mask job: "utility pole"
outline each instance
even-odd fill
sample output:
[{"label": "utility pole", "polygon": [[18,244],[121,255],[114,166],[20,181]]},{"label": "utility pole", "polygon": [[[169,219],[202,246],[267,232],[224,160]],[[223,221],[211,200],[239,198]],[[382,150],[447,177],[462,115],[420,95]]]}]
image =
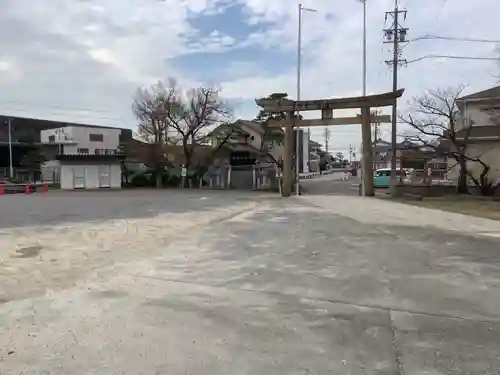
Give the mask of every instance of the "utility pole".
[{"label": "utility pole", "polygon": [[324,130],[324,136],[325,150],[327,154],[329,151],[329,147],[330,131],[327,125],[326,127],[325,125]]},{"label": "utility pole", "polygon": [[[366,0],[356,0],[361,3],[362,3],[363,7],[363,56],[362,71],[363,69],[362,76],[362,93],[365,97],[367,93],[367,13]],[[364,182],[365,174],[362,167],[361,169],[361,195],[365,197],[364,186],[365,186]],[[361,148],[363,151],[363,144],[361,144]]]},{"label": "utility pole", "polygon": [[[400,48],[400,44],[407,42],[407,36],[408,28],[402,27],[401,23],[401,17],[406,20],[407,10],[399,10],[398,5],[398,0],[395,0],[395,7],[393,11],[387,12],[385,16],[386,22],[389,17],[393,20],[392,25],[388,28],[384,29],[385,38],[384,43],[388,43],[393,44],[393,59],[385,62],[393,68],[393,92],[398,91],[398,66],[406,64],[406,59],[401,59],[400,56],[401,52]],[[397,103],[395,100],[392,110],[391,148],[391,169],[390,186],[393,192],[397,182],[396,176],[397,150]]]}]

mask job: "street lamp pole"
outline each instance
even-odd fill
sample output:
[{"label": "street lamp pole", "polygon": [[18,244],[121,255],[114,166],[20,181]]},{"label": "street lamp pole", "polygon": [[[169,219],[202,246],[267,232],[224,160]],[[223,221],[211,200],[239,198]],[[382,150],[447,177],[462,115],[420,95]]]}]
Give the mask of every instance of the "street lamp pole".
[{"label": "street lamp pole", "polygon": [[[363,96],[366,96],[367,87],[367,33],[366,29],[367,24],[366,19],[366,0],[356,0],[363,4],[363,62],[362,67],[363,65],[362,71],[363,69],[362,76],[362,90]],[[361,168],[361,193],[364,197],[365,194],[364,189],[364,180],[366,177],[363,168]],[[363,150],[363,143],[360,148]]]},{"label": "street lamp pole", "polygon": [[360,1],[363,5],[363,96],[366,96],[367,76],[367,34],[366,5],[366,0],[357,0]]},{"label": "street lamp pole", "polygon": [[[300,102],[301,94],[301,63],[302,41],[302,11],[317,12],[316,10],[308,8],[304,8],[301,3],[298,6],[298,30],[297,53],[297,91],[296,100]],[[300,128],[297,124],[296,129],[296,148],[295,152],[296,164],[296,171],[295,175],[296,183],[296,196],[300,195],[299,192],[299,174],[300,160],[299,156],[300,146]],[[299,111],[297,111],[296,115],[298,120],[299,116]],[[310,132],[309,134],[308,139],[310,136]]]}]

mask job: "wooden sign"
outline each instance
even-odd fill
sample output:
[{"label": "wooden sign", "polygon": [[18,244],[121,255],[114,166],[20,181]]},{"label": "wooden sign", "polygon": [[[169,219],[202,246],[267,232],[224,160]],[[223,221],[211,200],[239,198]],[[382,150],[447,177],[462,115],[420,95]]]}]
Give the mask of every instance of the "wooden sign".
[{"label": "wooden sign", "polygon": [[332,119],[333,117],[333,110],[331,109],[323,109],[321,118],[324,119]]}]

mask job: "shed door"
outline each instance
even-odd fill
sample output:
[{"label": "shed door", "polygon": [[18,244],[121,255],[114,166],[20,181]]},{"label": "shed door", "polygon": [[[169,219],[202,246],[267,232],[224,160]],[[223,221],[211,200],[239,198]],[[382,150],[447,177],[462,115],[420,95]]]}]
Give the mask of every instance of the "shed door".
[{"label": "shed door", "polygon": [[111,170],[110,165],[102,165],[98,167],[100,169],[98,170],[99,176],[99,187],[102,188],[109,188],[111,185],[110,174]]},{"label": "shed door", "polygon": [[73,188],[76,189],[85,189],[85,167],[79,167],[81,166],[77,167],[72,167],[73,173]]}]

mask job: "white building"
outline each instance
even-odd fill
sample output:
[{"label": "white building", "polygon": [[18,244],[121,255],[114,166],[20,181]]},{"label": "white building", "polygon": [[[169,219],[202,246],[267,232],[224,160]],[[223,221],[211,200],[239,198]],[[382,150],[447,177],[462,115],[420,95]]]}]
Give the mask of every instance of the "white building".
[{"label": "white building", "polygon": [[58,180],[62,189],[70,190],[79,189],[121,188],[121,160],[118,154],[122,129],[93,126],[77,126],[72,125],[64,127],[42,130],[40,136],[41,143],[45,146],[51,156],[41,169],[44,180]]},{"label": "white building", "polygon": [[53,145],[57,146],[59,153],[66,155],[87,155],[91,154],[100,155],[114,155],[118,150],[120,143],[120,136],[123,129],[106,127],[88,126],[75,126],[74,125],[59,128],[44,130],[40,132],[41,143],[45,145]]}]

